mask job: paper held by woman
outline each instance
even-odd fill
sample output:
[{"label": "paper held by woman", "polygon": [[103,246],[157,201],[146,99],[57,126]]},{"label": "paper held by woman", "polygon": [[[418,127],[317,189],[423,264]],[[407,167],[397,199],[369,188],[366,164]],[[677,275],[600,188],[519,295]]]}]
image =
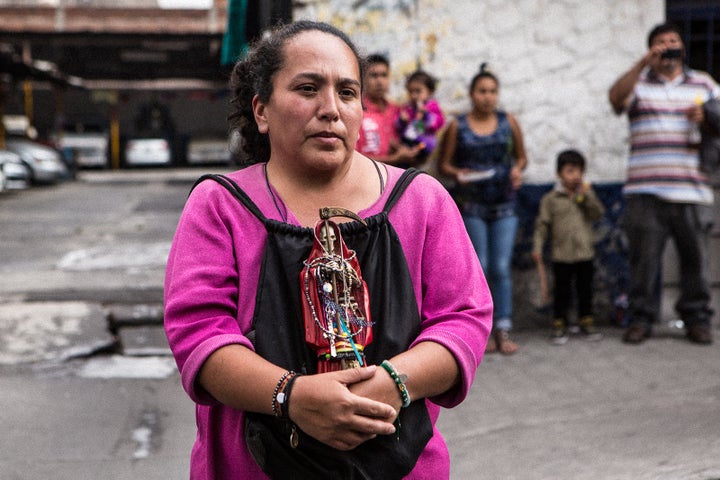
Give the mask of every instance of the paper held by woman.
[{"label": "paper held by woman", "polygon": [[494,167],[486,170],[477,170],[466,172],[461,173],[459,176],[459,180],[465,182],[476,182],[489,179],[496,174]]}]

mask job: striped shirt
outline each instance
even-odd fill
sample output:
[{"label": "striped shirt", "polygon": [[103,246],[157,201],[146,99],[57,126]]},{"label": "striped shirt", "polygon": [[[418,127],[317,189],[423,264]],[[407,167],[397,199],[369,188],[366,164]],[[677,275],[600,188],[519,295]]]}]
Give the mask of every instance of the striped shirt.
[{"label": "striped shirt", "polygon": [[628,177],[623,191],[625,195],[650,194],[669,202],[701,204],[713,204],[713,194],[706,175],[699,171],[698,140],[693,138],[693,133],[697,133],[697,124],[687,120],[686,112],[693,105],[702,103],[710,98],[720,96],[720,88],[709,74],[685,68],[684,73],[673,80],[666,80],[650,70],[644,71],[635,87],[629,106],[628,115],[630,123],[630,155],[628,165]]}]

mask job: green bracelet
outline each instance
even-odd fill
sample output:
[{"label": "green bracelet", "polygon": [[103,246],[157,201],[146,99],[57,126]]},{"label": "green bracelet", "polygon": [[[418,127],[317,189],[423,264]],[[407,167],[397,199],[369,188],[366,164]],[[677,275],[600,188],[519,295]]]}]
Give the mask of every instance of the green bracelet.
[{"label": "green bracelet", "polygon": [[381,365],[389,374],[395,382],[397,386],[401,396],[402,400],[402,407],[404,408],[408,407],[411,403],[410,395],[405,384],[406,379],[407,381],[407,376],[403,374],[399,374],[397,370],[388,360],[384,360]]}]

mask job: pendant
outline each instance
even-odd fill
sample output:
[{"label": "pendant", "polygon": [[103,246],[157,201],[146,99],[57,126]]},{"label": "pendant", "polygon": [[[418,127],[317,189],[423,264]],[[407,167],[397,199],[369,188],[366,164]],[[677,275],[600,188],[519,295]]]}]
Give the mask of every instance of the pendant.
[{"label": "pendant", "polygon": [[297,448],[299,444],[299,435],[296,427],[293,423],[291,430],[290,439],[290,444],[293,449]]}]

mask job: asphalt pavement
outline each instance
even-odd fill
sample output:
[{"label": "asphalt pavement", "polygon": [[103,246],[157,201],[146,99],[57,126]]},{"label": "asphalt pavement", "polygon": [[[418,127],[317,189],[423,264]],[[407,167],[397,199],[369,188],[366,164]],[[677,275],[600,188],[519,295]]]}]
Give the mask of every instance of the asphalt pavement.
[{"label": "asphalt pavement", "polygon": [[[189,185],[203,170],[82,172],[77,182],[0,196],[0,428],[0,480],[69,479],[148,479],[188,478],[188,457],[195,433],[193,404],[183,392],[158,322],[165,257]],[[452,479],[720,479],[720,350],[717,345],[700,346],[689,343],[674,323],[667,321],[646,343],[633,347],[620,342],[621,330],[601,324],[604,340],[587,343],[574,335],[565,346],[550,346],[544,329],[527,326],[514,334],[521,350],[514,356],[486,355],[469,396],[461,406],[442,412],[439,423],[452,455]]]}]

